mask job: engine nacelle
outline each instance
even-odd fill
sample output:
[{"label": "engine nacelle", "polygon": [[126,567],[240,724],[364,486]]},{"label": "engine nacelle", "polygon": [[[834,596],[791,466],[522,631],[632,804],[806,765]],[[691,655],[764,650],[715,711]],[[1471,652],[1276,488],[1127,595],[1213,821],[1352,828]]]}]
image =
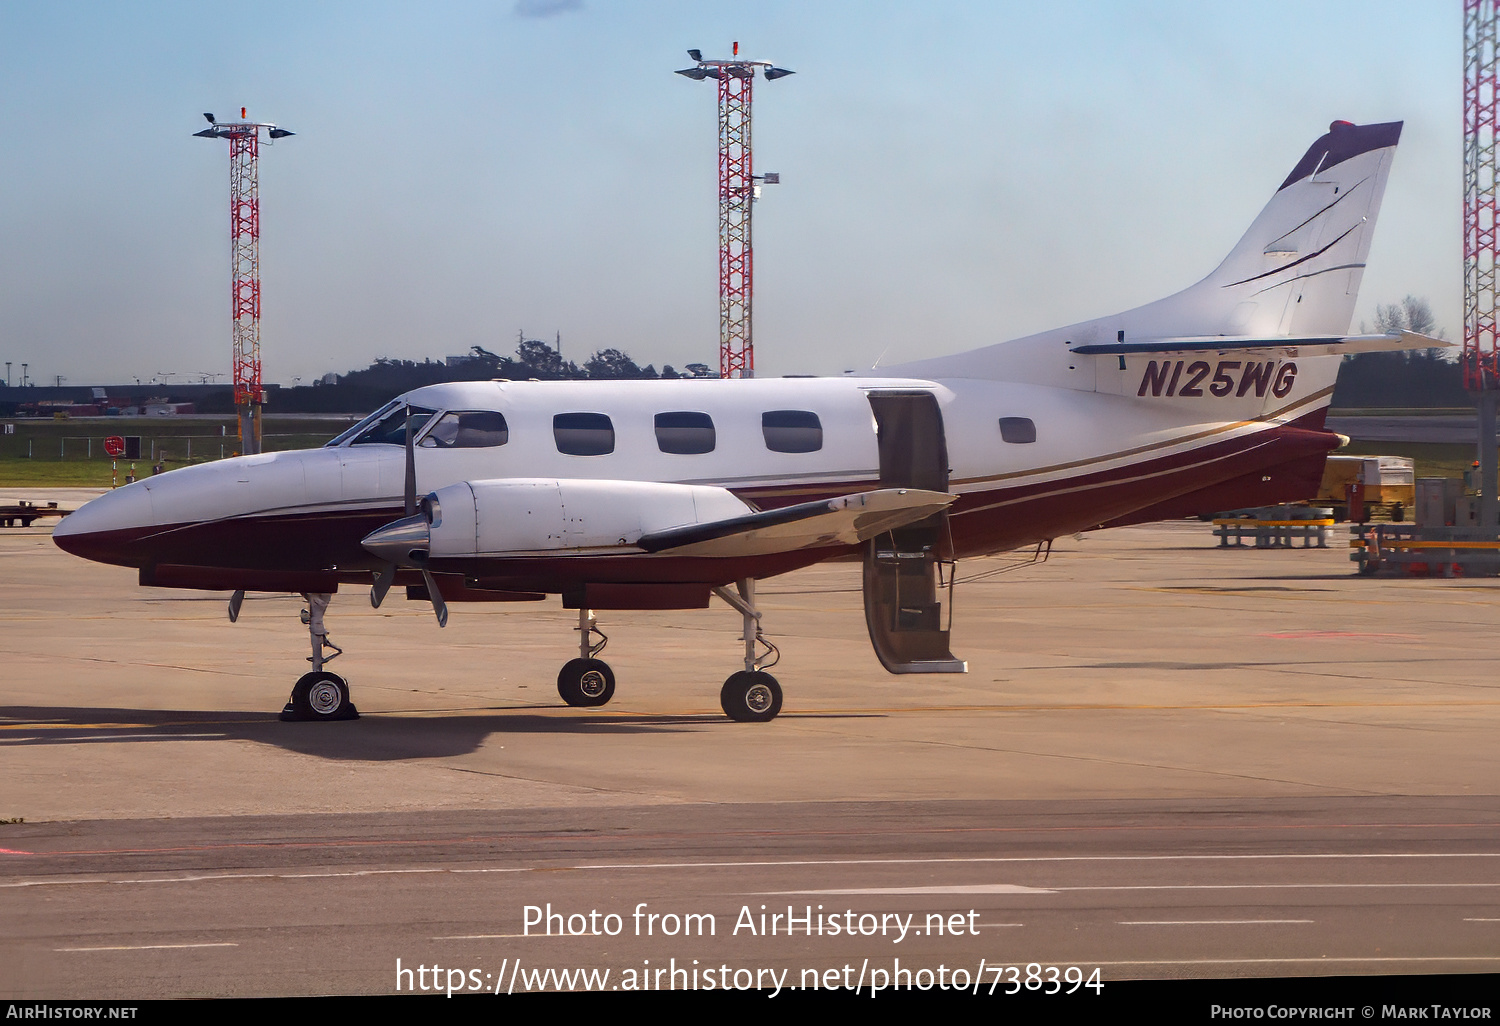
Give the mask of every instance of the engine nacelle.
[{"label": "engine nacelle", "polygon": [[463,482],[441,489],[425,500],[430,510],[430,558],[460,557],[528,553],[553,553],[563,550],[616,549],[632,547],[642,535],[672,528],[718,521],[752,513],[752,509],[726,489],[719,487],[631,481],[573,479],[501,479]]}]

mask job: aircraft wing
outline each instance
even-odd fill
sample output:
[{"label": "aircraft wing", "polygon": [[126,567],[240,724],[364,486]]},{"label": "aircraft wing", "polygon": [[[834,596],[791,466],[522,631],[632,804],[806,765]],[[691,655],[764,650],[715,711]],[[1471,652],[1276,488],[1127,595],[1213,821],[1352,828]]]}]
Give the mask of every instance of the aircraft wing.
[{"label": "aircraft wing", "polygon": [[636,545],[648,552],[669,552],[674,555],[717,557],[741,557],[837,545],[852,545],[943,511],[957,498],[953,495],[916,489],[878,489],[710,522],[673,528],[642,535]]},{"label": "aircraft wing", "polygon": [[1072,348],[1071,352],[1082,355],[1119,356],[1193,353],[1197,352],[1263,354],[1269,351],[1286,350],[1290,356],[1318,356],[1453,347],[1454,342],[1404,330],[1399,333],[1349,336],[1314,336],[1258,338],[1245,336],[1220,336],[1188,337],[1085,345]]}]

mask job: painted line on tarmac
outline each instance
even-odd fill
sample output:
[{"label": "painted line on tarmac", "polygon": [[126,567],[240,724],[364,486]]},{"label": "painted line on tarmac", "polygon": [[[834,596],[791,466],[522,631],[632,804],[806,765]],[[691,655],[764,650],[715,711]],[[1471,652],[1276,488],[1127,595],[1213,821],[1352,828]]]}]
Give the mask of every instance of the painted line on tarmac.
[{"label": "painted line on tarmac", "polygon": [[151,739],[215,739],[229,737],[223,733],[151,733],[147,734],[100,734],[69,736],[60,737],[55,735],[48,737],[24,738],[0,738],[0,747],[17,747],[32,743],[54,744],[93,741],[109,741]]},{"label": "painted line on tarmac", "polygon": [[1311,883],[1206,884],[1122,885],[1104,885],[1062,886],[1055,889],[1060,892],[1105,891],[1219,890],[1319,889],[1438,889],[1461,888],[1491,888],[1500,887],[1500,882],[1362,883]]},{"label": "painted line on tarmac", "polygon": [[367,877],[371,876],[394,875],[504,873],[520,873],[540,871],[531,867],[463,869],[454,869],[442,867],[294,873],[280,873],[276,872],[201,874],[173,877],[127,878],[97,878],[19,881],[0,883],[0,889],[96,884],[159,884],[246,880],[284,880]]},{"label": "painted line on tarmac", "polygon": [[1317,922],[1317,919],[1120,919],[1114,926],[1270,926],[1287,922]]},{"label": "painted line on tarmac", "polygon": [[226,942],[214,943],[176,944],[142,945],[101,946],[97,947],[71,947],[52,949],[56,952],[91,952],[114,951],[155,950],[237,947],[238,943]]},{"label": "painted line on tarmac", "polygon": [[1145,862],[1212,861],[1385,859],[1499,858],[1500,852],[1407,853],[1301,853],[1063,856],[962,857],[946,858],[713,861],[645,863],[583,864],[567,868],[583,871],[610,869],[743,868],[796,866],[979,864],[1021,864],[1063,862]]},{"label": "painted line on tarmac", "polygon": [[902,895],[935,894],[1045,894],[1058,893],[1055,889],[1042,888],[1003,883],[964,885],[934,885],[899,887],[851,888],[765,892],[757,892],[763,894],[788,895]]},{"label": "painted line on tarmac", "polygon": [[1469,962],[1481,962],[1500,963],[1500,956],[1409,956],[1357,957],[1300,957],[1221,959],[1113,960],[1078,960],[1080,964],[1108,966],[1167,966],[1289,964],[1367,964]]}]

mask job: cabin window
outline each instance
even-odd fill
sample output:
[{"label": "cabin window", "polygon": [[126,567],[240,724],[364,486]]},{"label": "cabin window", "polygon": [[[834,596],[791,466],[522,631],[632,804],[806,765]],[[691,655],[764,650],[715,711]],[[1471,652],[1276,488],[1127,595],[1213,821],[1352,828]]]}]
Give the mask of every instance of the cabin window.
[{"label": "cabin window", "polygon": [[688,455],[708,454],[714,451],[716,444],[716,431],[711,417],[707,413],[682,411],[655,414],[655,432],[659,450],[664,453]]},{"label": "cabin window", "polygon": [[1008,443],[1034,443],[1036,439],[1036,428],[1033,420],[1029,418],[1013,417],[1001,417],[999,423],[1002,440]]},{"label": "cabin window", "polygon": [[597,413],[567,413],[554,416],[554,436],[558,451],[564,454],[580,456],[591,456],[604,455],[613,452],[615,443],[614,432],[610,418],[606,415]]},{"label": "cabin window", "polygon": [[496,411],[455,411],[444,414],[433,426],[420,443],[423,447],[436,448],[474,448],[493,447],[506,444],[508,440],[508,426],[502,414]]},{"label": "cabin window", "polygon": [[822,427],[817,414],[808,411],[790,410],[779,410],[762,413],[762,428],[766,446],[771,451],[787,453],[806,453],[818,451],[822,448]]},{"label": "cabin window", "polygon": [[423,427],[434,414],[435,410],[398,405],[375,417],[369,418],[361,425],[364,429],[353,435],[349,445],[386,444],[405,445],[407,416],[409,409],[413,437],[419,434]]}]

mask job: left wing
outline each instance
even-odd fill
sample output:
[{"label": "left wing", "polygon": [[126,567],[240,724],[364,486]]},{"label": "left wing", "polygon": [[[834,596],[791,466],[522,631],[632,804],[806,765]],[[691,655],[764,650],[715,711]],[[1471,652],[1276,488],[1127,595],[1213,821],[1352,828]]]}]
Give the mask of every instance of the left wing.
[{"label": "left wing", "polygon": [[649,482],[565,479],[503,479],[464,482],[441,489],[421,501],[421,511],[372,532],[361,543],[371,553],[398,566],[426,566],[443,573],[445,561],[668,553],[677,556],[717,558],[766,555],[821,547],[854,545],[887,531],[920,521],[946,508],[956,496],[914,489],[878,489],[766,511],[756,511],[722,487]]}]

